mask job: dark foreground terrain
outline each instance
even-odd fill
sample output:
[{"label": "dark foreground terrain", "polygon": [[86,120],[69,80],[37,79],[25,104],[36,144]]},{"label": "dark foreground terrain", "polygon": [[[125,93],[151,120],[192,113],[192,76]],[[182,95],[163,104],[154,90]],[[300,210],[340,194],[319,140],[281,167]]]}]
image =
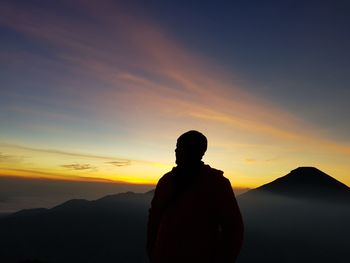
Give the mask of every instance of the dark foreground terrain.
[{"label": "dark foreground terrain", "polygon": [[[239,258],[239,263],[248,262],[349,262],[348,253],[350,234],[350,188],[315,168],[303,167],[294,170],[289,174],[270,183],[239,196],[238,200],[244,217],[246,231],[244,247]],[[71,200],[51,209],[37,209],[25,210],[0,218],[0,262],[43,262],[54,263],[63,262],[67,263],[90,262],[102,263],[117,262],[133,263],[146,262],[145,247],[147,212],[153,192],[141,194],[130,192],[108,196],[94,201],[78,200]]]}]

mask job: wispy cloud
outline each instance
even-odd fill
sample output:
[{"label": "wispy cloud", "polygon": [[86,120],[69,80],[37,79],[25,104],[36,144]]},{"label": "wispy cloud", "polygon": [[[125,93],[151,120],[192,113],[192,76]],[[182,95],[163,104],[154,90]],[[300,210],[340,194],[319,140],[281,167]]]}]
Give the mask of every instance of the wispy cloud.
[{"label": "wispy cloud", "polygon": [[14,156],[9,155],[5,154],[4,154],[0,152],[0,161],[5,160],[7,160],[14,157]]},{"label": "wispy cloud", "polygon": [[244,161],[247,164],[258,164],[275,162],[276,161],[280,159],[276,157],[267,159],[263,158],[265,159],[249,158],[245,158]]},{"label": "wispy cloud", "polygon": [[9,176],[15,175],[21,177],[52,179],[59,180],[78,181],[99,182],[105,182],[114,183],[121,182],[123,181],[111,180],[110,179],[88,176],[67,175],[66,173],[43,171],[39,169],[33,169],[7,168],[5,169],[1,169],[1,173],[0,176]]},{"label": "wispy cloud", "polygon": [[[10,163],[14,164],[23,162],[24,159],[29,157],[27,156],[20,155],[6,154],[0,151],[0,162],[6,163]],[[0,146],[1,148],[1,143]]]},{"label": "wispy cloud", "polygon": [[[62,155],[66,156],[75,157],[81,158],[81,157],[97,159],[108,161],[125,162],[126,160],[125,158],[121,158],[109,156],[97,155],[92,154],[75,152],[69,151],[65,151],[54,149],[47,149],[35,148],[21,145],[4,143],[0,143],[0,147],[6,147],[14,149],[26,150],[26,151],[50,154]],[[1,154],[0,157],[1,159]]]},{"label": "wispy cloud", "polygon": [[90,165],[92,164],[81,164],[76,163],[72,164],[68,164],[62,165],[60,166],[66,168],[73,170],[97,170],[97,167],[95,166]]},{"label": "wispy cloud", "polygon": [[131,161],[129,160],[125,160],[123,161],[118,161],[106,162],[108,163],[118,167],[121,167],[131,165]]}]

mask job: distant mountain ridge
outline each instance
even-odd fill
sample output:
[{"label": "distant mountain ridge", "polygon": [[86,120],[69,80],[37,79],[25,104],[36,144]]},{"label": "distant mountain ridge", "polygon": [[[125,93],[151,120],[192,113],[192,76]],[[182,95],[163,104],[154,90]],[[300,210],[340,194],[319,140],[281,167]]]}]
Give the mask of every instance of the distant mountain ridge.
[{"label": "distant mountain ridge", "polygon": [[[254,195],[261,193],[267,193],[276,194],[289,197],[298,198],[307,198],[320,199],[332,201],[350,202],[350,187],[332,177],[318,169],[314,167],[298,167],[286,175],[276,179],[273,181],[256,188],[248,191],[241,196]],[[154,189],[144,193],[135,193],[130,191],[122,193],[108,195],[98,199],[90,201],[83,199],[71,199],[50,209],[42,208],[26,209],[10,214],[12,216],[35,215],[52,211],[65,211],[77,209],[80,210],[82,209],[101,208],[109,203],[122,204],[126,201],[129,203],[144,205],[151,200],[154,193]]]},{"label": "distant mountain ridge", "polygon": [[0,262],[12,263],[25,262],[25,260],[41,260],[37,262],[54,263],[58,262],[76,263],[91,262],[98,263],[127,262],[131,263],[146,262],[145,247],[145,238],[147,218],[147,211],[152,195],[145,193],[126,192],[103,197],[99,199],[90,201],[82,199],[72,199],[50,209],[43,208],[22,210],[7,216],[0,218],[0,231],[1,235],[0,244]]},{"label": "distant mountain ridge", "polygon": [[103,197],[96,200],[74,199],[69,200],[50,209],[44,208],[24,209],[9,215],[9,217],[25,216],[50,214],[63,212],[66,213],[70,212],[76,214],[77,212],[93,210],[95,212],[107,209],[111,210],[108,212],[114,212],[129,205],[137,206],[141,206],[148,205],[152,196],[152,192],[151,191],[144,193],[136,193],[129,191],[128,192],[108,195]]},{"label": "distant mountain ridge", "polygon": [[[347,258],[348,249],[346,240],[350,237],[350,206],[334,205],[340,203],[350,203],[350,188],[315,167],[299,167],[288,174],[269,183],[247,192],[237,197],[243,215],[246,228],[245,243],[238,263],[263,262],[273,263],[316,262],[347,262],[342,260]],[[96,200],[72,199],[50,209],[41,208],[22,210],[13,214],[0,218],[1,247],[0,262],[16,263],[29,259],[37,259],[41,262],[54,263],[58,262],[77,263],[90,262],[94,263],[125,262],[132,263],[147,262],[145,249],[148,209],[155,190],[144,193],[127,192],[105,196]],[[293,246],[293,253],[289,250]]]},{"label": "distant mountain ridge", "polygon": [[341,182],[318,169],[314,167],[300,167],[291,171],[290,173],[271,182],[249,191],[242,195],[249,195],[261,193],[267,193],[280,195],[288,197],[297,198],[321,199],[325,201],[333,201],[350,202],[350,188]]}]

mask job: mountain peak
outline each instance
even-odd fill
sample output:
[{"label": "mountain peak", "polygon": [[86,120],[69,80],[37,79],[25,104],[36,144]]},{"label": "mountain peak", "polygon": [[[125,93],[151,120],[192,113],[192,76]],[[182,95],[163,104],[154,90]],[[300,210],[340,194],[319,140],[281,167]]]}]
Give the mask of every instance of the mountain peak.
[{"label": "mountain peak", "polygon": [[323,177],[327,177],[330,179],[335,179],[333,178],[322,171],[315,167],[309,166],[301,166],[291,171],[288,175],[299,176],[309,176],[307,177],[313,176],[316,178]]},{"label": "mountain peak", "polygon": [[350,197],[350,188],[344,184],[320,170],[315,167],[298,167],[286,175],[275,180],[267,184],[261,186],[252,191],[268,192],[273,194],[277,194],[292,197],[299,197],[333,199],[342,199],[345,195],[348,201]]},{"label": "mountain peak", "polygon": [[292,172],[319,172],[323,173],[322,171],[315,167],[311,166],[301,166],[291,171]]}]

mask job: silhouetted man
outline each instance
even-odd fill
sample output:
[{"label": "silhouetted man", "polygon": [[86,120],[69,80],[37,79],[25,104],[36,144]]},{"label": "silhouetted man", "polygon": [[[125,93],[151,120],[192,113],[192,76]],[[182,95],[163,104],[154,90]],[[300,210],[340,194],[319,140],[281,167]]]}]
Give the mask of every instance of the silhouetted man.
[{"label": "silhouetted man", "polygon": [[178,137],[176,148],[176,166],[159,180],[154,195],[149,212],[147,247],[148,255],[152,263],[228,263],[235,262],[241,248],[243,237],[243,224],[241,214],[238,206],[229,180],[223,176],[223,172],[204,164],[201,160],[207,148],[207,139],[203,134],[197,131],[189,131]]}]

